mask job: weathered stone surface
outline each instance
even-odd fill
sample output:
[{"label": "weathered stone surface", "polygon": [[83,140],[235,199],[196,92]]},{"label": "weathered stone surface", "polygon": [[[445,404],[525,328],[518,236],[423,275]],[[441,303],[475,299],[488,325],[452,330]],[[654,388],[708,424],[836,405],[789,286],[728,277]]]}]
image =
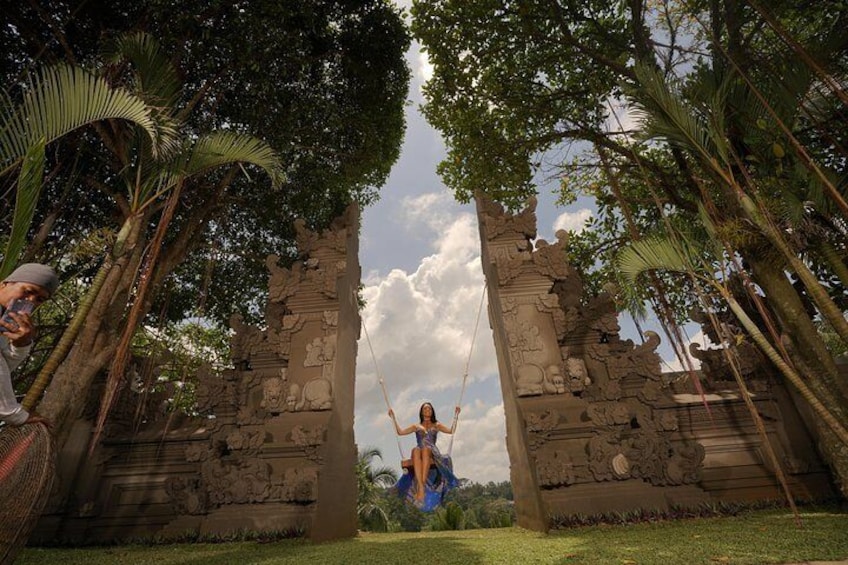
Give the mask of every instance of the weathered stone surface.
[{"label": "weathered stone surface", "polygon": [[[666,509],[673,505],[694,505],[711,499],[772,498],[780,495],[759,451],[760,440],[740,400],[721,397],[687,401],[668,387],[661,374],[658,335],[648,331],[643,344],[621,339],[613,295],[585,296],[579,275],[568,263],[565,251],[566,235],[560,232],[554,245],[539,239],[533,247],[531,240],[536,234],[534,201],[523,211],[513,216],[481,195],[477,199],[483,267],[487,279],[490,318],[497,352],[506,418],[507,442],[519,526],[545,531],[551,518],[559,515],[590,514],[639,509]],[[793,469],[795,486],[809,494],[824,495],[822,467],[801,438],[791,438],[782,432],[784,420],[799,421],[790,401],[772,402],[780,394],[774,384],[758,388],[757,407],[770,415],[770,437],[789,469]],[[711,377],[723,371],[719,352],[695,350]],[[734,485],[734,478],[740,471],[752,477],[748,484]],[[713,413],[713,427],[709,432],[697,419]],[[745,371],[750,377],[759,369],[753,354]],[[724,412],[729,401],[733,406],[732,415]],[[814,461],[808,468],[798,463],[803,460]],[[724,473],[725,481],[716,481]]]},{"label": "weathered stone surface", "polygon": [[[204,366],[195,377],[199,417],[174,421],[161,410],[162,397],[145,398],[147,407],[138,418],[140,396],[127,389],[119,402],[110,435],[92,459],[70,458],[64,476],[77,478],[42,521],[35,538],[54,539],[58,532],[70,540],[87,541],[162,534],[181,534],[188,530],[206,534],[250,530],[294,530],[320,541],[352,536],[356,534],[356,448],[353,435],[353,407],[356,347],[360,329],[356,295],[360,278],[358,258],[358,212],[354,207],[321,234],[310,231],[302,221],[296,224],[299,259],[288,269],[279,265],[279,257],[268,256],[269,296],[264,329],[247,324],[236,314],[231,319],[233,368],[218,376]],[[80,423],[79,436],[82,441],[90,428],[90,421]],[[68,442],[78,450],[84,442]]]}]

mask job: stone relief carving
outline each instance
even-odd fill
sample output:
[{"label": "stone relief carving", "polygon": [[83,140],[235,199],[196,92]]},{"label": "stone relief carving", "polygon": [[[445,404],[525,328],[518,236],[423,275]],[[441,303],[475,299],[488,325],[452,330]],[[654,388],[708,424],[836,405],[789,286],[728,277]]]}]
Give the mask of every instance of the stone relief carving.
[{"label": "stone relief carving", "polygon": [[272,377],[264,380],[262,384],[263,396],[260,406],[267,412],[273,414],[277,414],[285,410],[285,389],[284,378],[276,377]]},{"label": "stone relief carving", "polygon": [[301,392],[300,400],[296,403],[295,411],[308,410],[329,410],[332,406],[332,386],[329,380],[321,377],[317,377],[305,383]]},{"label": "stone relief carving", "polygon": [[318,476],[318,470],[314,468],[294,468],[286,470],[284,479],[281,490],[281,498],[286,501],[302,503],[311,502],[315,500],[315,493]]},{"label": "stone relief carving", "polygon": [[226,438],[226,443],[229,450],[255,450],[261,447],[264,442],[265,433],[260,429],[249,430],[243,426],[230,432]]},{"label": "stone relief carving", "polygon": [[303,365],[304,367],[317,366],[321,366],[326,364],[330,364],[335,360],[336,343],[336,339],[334,335],[333,336],[319,337],[314,338],[311,343],[306,345],[306,356]]},{"label": "stone relief carving", "polygon": [[528,446],[531,451],[536,451],[548,441],[553,430],[555,430],[560,420],[560,414],[557,410],[549,409],[542,412],[530,412],[526,413],[525,422],[525,427],[528,433]]},{"label": "stone relief carving", "polygon": [[201,483],[200,478],[176,477],[169,477],[164,484],[164,490],[174,509],[177,514],[197,515],[206,514],[208,507],[208,500],[206,490]]},{"label": "stone relief carving", "polygon": [[536,470],[541,487],[549,487],[566,486],[577,482],[577,477],[575,466],[571,457],[566,451],[555,450],[550,452],[537,452]]},{"label": "stone relief carving", "polygon": [[[734,377],[723,348],[717,348],[701,349],[701,343],[691,343],[689,347],[690,354],[701,362],[701,370],[706,377],[714,381],[733,381]],[[748,342],[742,342],[735,346],[734,357],[740,372],[745,379],[761,372],[765,360],[758,347]]]},{"label": "stone relief carving", "polygon": [[549,365],[545,373],[543,387],[544,392],[547,394],[562,394],[566,392],[566,388],[562,368],[558,365]]},{"label": "stone relief carving", "polygon": [[494,255],[494,260],[497,271],[499,286],[506,286],[519,276],[523,271],[525,264],[532,260],[531,255],[528,251],[520,247],[510,247],[506,248],[498,249]]},{"label": "stone relief carving", "polygon": [[211,459],[202,465],[202,477],[207,486],[207,490],[210,504],[216,506],[227,504],[240,504],[265,501],[270,496],[270,467],[267,463],[254,459],[231,463],[222,461],[218,459]]},{"label": "stone relief carving", "polygon": [[292,430],[291,435],[293,443],[299,447],[315,446],[323,443],[327,430],[326,426],[305,427],[301,425],[297,425]]},{"label": "stone relief carving", "polygon": [[284,302],[290,297],[294,295],[303,278],[303,263],[298,261],[293,263],[291,269],[287,269],[279,266],[279,261],[280,257],[277,255],[269,255],[266,259],[266,265],[269,271],[269,301],[280,303]]},{"label": "stone relief carving", "polygon": [[567,232],[559,229],[556,233],[558,240],[555,244],[550,244],[543,239],[536,240],[536,249],[532,256],[533,263],[538,273],[553,280],[561,280],[576,276],[576,270],[568,263],[565,248],[567,240]]},{"label": "stone relief carving", "polygon": [[565,362],[567,379],[565,382],[565,386],[570,393],[581,393],[592,384],[585,362],[582,359],[574,357],[566,357]]},{"label": "stone relief carving", "polygon": [[688,484],[696,482],[700,479],[700,471],[705,453],[702,445],[692,441],[673,443],[667,438],[652,432],[630,434],[627,438],[621,438],[615,431],[591,437],[588,445],[589,461],[589,468],[595,480],[602,481],[618,479],[639,478],[658,486]]},{"label": "stone relief carving", "polygon": [[536,238],[536,221],[535,210],[537,202],[535,197],[528,200],[527,205],[522,211],[514,215],[507,214],[502,205],[484,196],[478,196],[483,208],[481,216],[484,224],[486,237],[490,240],[506,235],[518,235],[528,239]]},{"label": "stone relief carving", "polygon": [[520,396],[534,396],[543,394],[544,372],[538,365],[532,364],[525,364],[520,366],[516,370],[516,393]]}]

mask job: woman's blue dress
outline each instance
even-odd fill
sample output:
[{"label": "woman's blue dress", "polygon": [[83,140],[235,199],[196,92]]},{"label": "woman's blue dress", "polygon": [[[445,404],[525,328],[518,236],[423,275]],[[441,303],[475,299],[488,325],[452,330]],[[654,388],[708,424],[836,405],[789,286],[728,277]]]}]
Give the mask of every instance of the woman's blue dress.
[{"label": "woman's blue dress", "polygon": [[441,504],[444,498],[449,491],[459,486],[459,481],[453,472],[452,463],[450,456],[441,454],[436,445],[438,430],[431,427],[427,432],[419,430],[415,432],[418,448],[430,448],[434,464],[429,470],[425,488],[425,494],[423,500],[415,500],[416,483],[413,469],[407,470],[399,480],[396,485],[398,496],[402,498],[406,498],[412,502],[420,509],[424,511],[431,511]]}]

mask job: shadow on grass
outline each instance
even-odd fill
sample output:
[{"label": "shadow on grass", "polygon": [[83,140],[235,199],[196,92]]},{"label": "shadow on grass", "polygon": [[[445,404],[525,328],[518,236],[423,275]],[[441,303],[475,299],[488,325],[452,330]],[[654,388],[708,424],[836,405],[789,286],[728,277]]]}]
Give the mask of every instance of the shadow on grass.
[{"label": "shadow on grass", "polygon": [[313,544],[298,540],[290,540],[268,543],[245,542],[218,544],[183,544],[152,546],[127,546],[75,549],[51,549],[27,548],[16,563],[23,565],[42,563],[62,563],[66,565],[107,565],[111,564],[202,565],[293,564],[313,563],[330,564],[378,564],[397,563],[404,555],[411,561],[423,560],[427,563],[477,565],[492,562],[463,544],[459,540],[448,537],[413,539],[408,538],[393,540],[387,536],[384,541],[371,539],[364,543],[361,538],[320,544]]}]

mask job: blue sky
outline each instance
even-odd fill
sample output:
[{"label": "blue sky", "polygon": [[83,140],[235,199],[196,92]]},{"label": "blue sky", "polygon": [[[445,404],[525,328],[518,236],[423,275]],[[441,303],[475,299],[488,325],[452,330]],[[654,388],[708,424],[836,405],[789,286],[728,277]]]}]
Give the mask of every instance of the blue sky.
[{"label": "blue sky", "polygon": [[[419,112],[422,85],[431,72],[419,45],[414,42],[407,56],[413,74],[406,111],[407,129],[401,155],[381,193],[381,201],[363,211],[360,250],[366,306],[362,314],[374,351],[377,367],[382,375],[395,412],[402,428],[416,421],[421,402],[432,401],[439,419],[449,425],[461,390],[464,369],[468,359],[483,284],[476,217],[473,204],[459,205],[437,177],[436,166],[446,153],[440,134],[427,124]],[[470,363],[460,419],[451,450],[457,475],[481,483],[509,480],[509,464],[505,444],[504,415],[492,335],[484,307]],[[356,383],[355,434],[358,447],[376,446],[381,450],[385,464],[399,469],[401,453],[407,458],[414,443],[413,436],[396,437],[388,413],[364,331],[359,342]],[[538,236],[553,242],[556,229],[578,229],[592,212],[591,202],[584,198],[566,208],[557,207],[551,185],[539,187]],[[447,451],[451,437],[442,435],[438,441],[441,451]],[[632,322],[622,319],[623,334],[631,336]]]}]

